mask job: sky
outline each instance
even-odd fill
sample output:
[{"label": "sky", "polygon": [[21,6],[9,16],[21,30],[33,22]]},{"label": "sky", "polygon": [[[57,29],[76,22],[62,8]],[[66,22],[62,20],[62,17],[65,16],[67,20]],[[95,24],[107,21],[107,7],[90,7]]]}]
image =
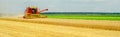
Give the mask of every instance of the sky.
[{"label": "sky", "polygon": [[0,13],[24,13],[25,8],[29,6],[36,6],[41,10],[47,8],[50,10],[47,12],[120,12],[120,0],[0,0]]}]

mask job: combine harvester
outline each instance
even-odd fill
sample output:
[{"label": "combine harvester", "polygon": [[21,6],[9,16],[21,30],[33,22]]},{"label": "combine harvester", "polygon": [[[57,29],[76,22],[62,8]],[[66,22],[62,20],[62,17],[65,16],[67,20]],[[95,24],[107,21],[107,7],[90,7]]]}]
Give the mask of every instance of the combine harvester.
[{"label": "combine harvester", "polygon": [[31,7],[27,7],[24,13],[23,19],[24,18],[28,19],[37,18],[47,18],[47,16],[41,16],[40,13],[46,11],[48,11],[48,9],[39,10],[36,6],[29,6]]}]

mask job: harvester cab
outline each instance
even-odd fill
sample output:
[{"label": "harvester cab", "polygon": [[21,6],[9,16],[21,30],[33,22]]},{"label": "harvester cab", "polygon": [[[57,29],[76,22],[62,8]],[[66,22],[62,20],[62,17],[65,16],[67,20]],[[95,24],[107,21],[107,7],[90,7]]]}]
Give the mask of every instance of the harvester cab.
[{"label": "harvester cab", "polygon": [[32,7],[27,7],[24,13],[23,19],[24,18],[29,18],[27,19],[36,18],[47,18],[47,16],[45,14],[44,16],[40,15],[41,12],[48,11],[48,9],[41,10],[37,10],[39,9],[35,6],[30,6]]}]

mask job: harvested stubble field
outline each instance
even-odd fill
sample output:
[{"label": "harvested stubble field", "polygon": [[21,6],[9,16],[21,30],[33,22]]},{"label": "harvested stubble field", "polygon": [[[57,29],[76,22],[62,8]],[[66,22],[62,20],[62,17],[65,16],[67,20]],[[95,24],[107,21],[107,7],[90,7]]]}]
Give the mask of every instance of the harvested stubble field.
[{"label": "harvested stubble field", "polygon": [[0,18],[0,37],[120,37],[120,21],[115,21],[99,20],[80,20],[64,19],[51,19],[47,18],[43,19],[30,19],[14,18]]}]

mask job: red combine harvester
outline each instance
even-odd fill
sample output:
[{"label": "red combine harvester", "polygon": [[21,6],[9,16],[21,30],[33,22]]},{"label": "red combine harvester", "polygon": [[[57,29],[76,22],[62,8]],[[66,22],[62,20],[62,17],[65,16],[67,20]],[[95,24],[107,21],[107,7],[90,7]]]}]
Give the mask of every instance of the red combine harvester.
[{"label": "red combine harvester", "polygon": [[27,19],[36,18],[46,18],[48,16],[41,16],[40,13],[46,11],[48,11],[48,9],[40,10],[35,6],[30,6],[32,7],[27,7],[24,13],[23,19],[24,18],[29,18]]}]

